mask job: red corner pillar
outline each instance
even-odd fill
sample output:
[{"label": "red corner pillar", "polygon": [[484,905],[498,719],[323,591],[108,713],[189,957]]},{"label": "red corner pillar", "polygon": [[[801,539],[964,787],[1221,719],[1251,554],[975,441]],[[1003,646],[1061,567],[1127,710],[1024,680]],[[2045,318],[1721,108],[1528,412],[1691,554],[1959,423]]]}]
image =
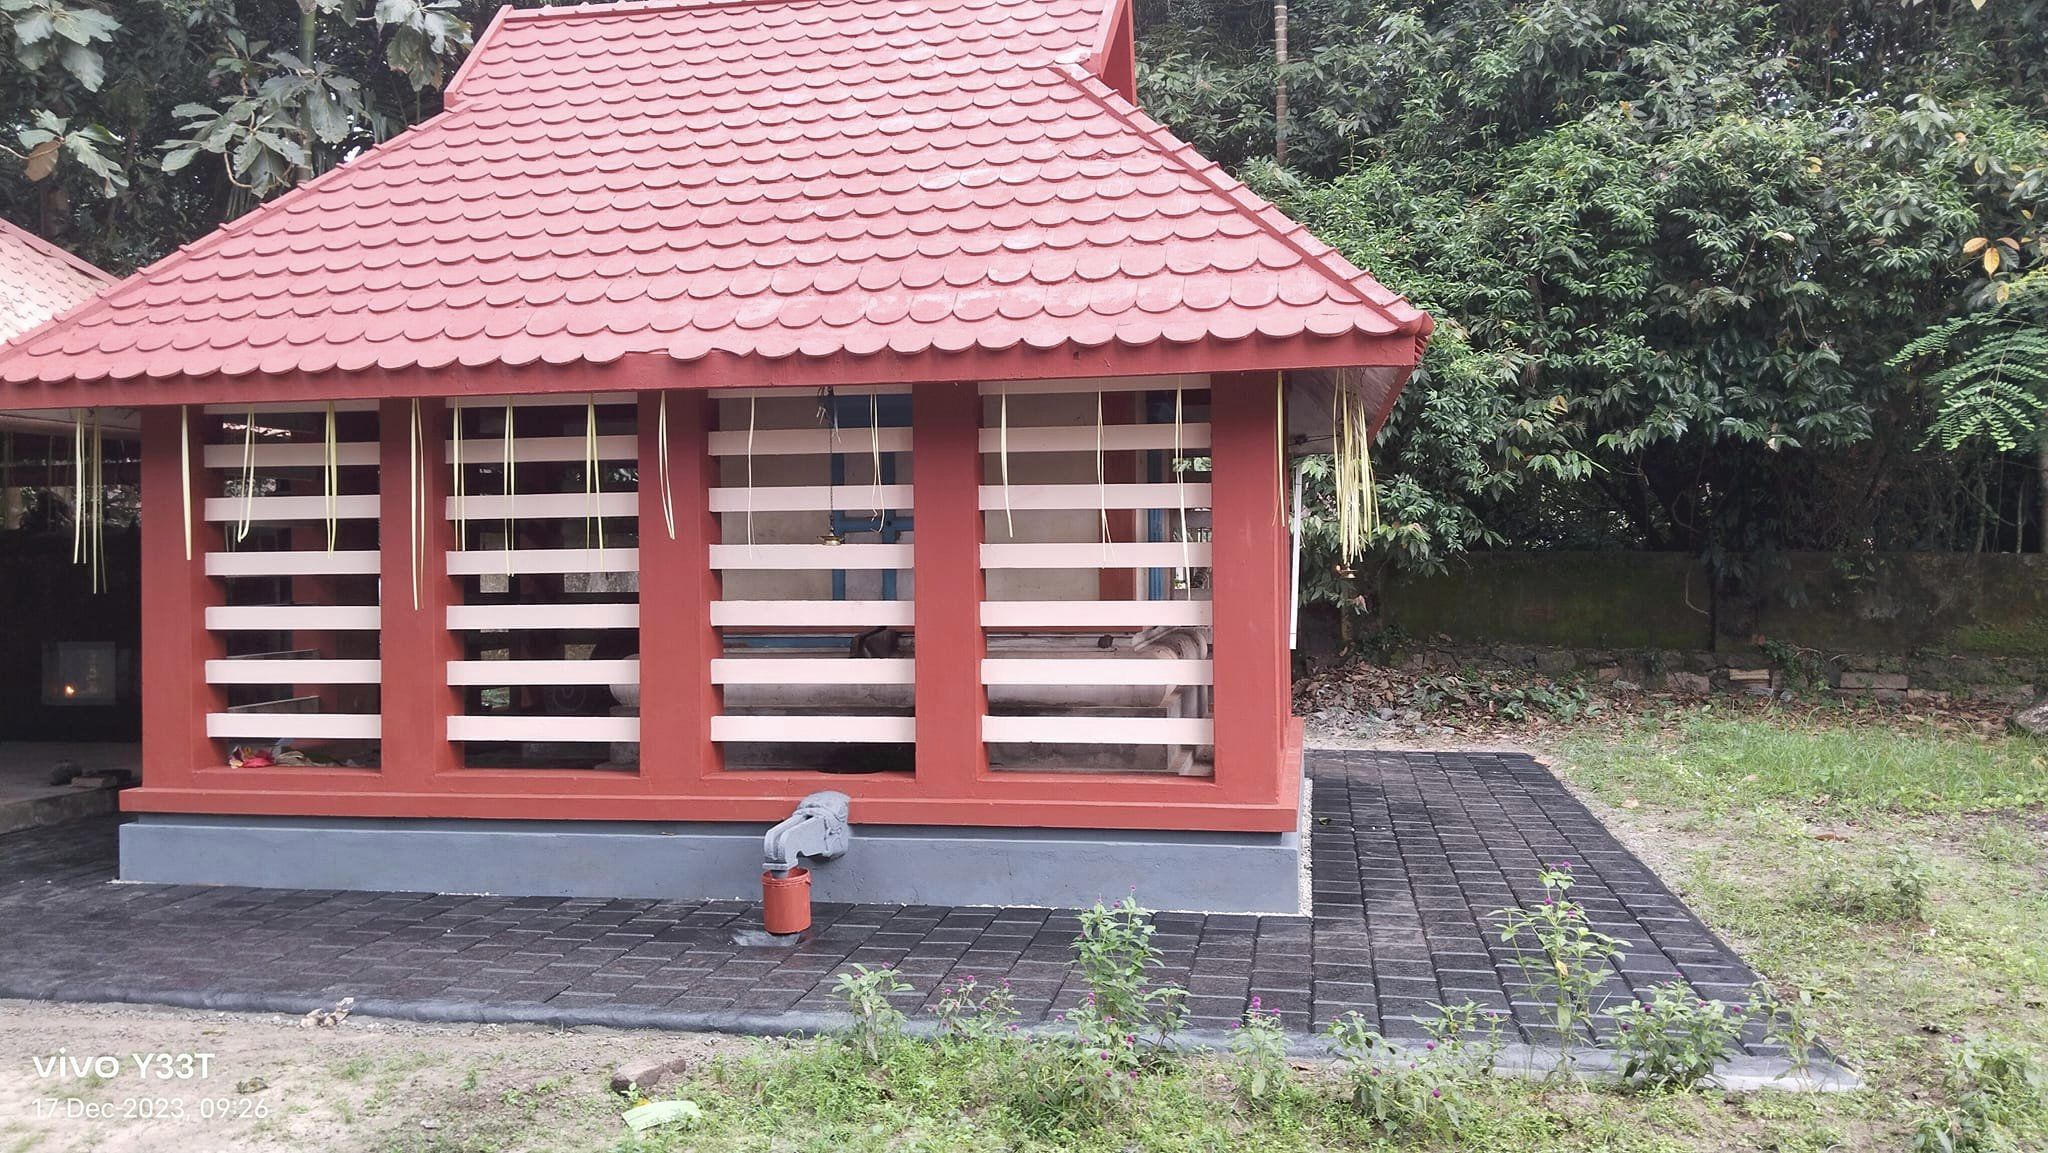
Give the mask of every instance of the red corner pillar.
[{"label": "red corner pillar", "polygon": [[979,389],[973,382],[917,384],[913,390],[914,619],[916,742],[916,772],[920,792],[931,797],[969,796],[987,769],[987,754],[981,739],[981,720],[988,708],[981,667],[986,648],[979,617],[984,585],[980,556],[983,520],[978,501],[982,475]]},{"label": "red corner pillar", "polygon": [[1279,442],[1277,372],[1215,375],[1211,390],[1213,663],[1215,772],[1219,788],[1232,800],[1274,804],[1295,793],[1281,777],[1287,767],[1283,751],[1291,705],[1285,637],[1288,586],[1284,561],[1289,535],[1281,512],[1282,460]]},{"label": "red corner pillar", "polygon": [[463,762],[448,735],[448,718],[463,711],[460,694],[449,686],[448,661],[462,659],[462,648],[448,626],[448,608],[461,601],[458,583],[447,574],[446,556],[457,544],[446,504],[452,488],[444,447],[452,435],[453,409],[437,398],[418,401],[420,426],[417,461],[419,487],[418,600],[414,600],[414,545],[407,537],[415,522],[412,487],[415,479],[412,400],[384,400],[379,409],[380,467],[380,555],[381,768],[383,786],[407,791],[438,792],[434,776],[459,769]]},{"label": "red corner pillar", "polygon": [[[189,787],[196,769],[223,766],[226,757],[206,735],[206,714],[225,710],[225,697],[206,682],[205,661],[224,656],[224,648],[206,626],[205,609],[220,602],[220,587],[205,575],[205,553],[219,550],[219,531],[204,516],[206,485],[199,409],[191,409],[189,454],[179,440],[187,434],[179,407],[142,409],[141,477],[142,629],[140,659],[143,785],[148,789]],[[192,522],[191,555],[186,557],[185,517]],[[189,492],[191,506],[181,507]]]},{"label": "red corner pillar", "polygon": [[689,785],[722,768],[721,752],[711,738],[711,719],[721,711],[720,695],[711,678],[711,661],[720,655],[721,644],[710,618],[711,604],[721,596],[719,576],[710,566],[709,546],[718,538],[718,522],[709,500],[716,483],[716,462],[709,450],[709,434],[715,424],[715,401],[705,392],[666,392],[666,504],[663,485],[662,392],[641,393],[637,423],[639,439],[640,771],[653,792],[666,795],[688,792]]}]

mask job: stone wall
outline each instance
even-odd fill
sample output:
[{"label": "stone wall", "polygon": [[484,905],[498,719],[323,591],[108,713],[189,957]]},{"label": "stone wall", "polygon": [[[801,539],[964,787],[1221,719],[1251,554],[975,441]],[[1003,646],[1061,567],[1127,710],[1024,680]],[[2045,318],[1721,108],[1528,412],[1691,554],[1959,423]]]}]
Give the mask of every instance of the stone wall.
[{"label": "stone wall", "polygon": [[1518,667],[1556,677],[1582,676],[1605,684],[1690,695],[1724,692],[1818,691],[1931,704],[1963,699],[2018,706],[2034,700],[2036,685],[2048,685],[2048,659],[1917,656],[1900,656],[1773,649],[1773,654],[1700,651],[1588,649],[1549,646],[1419,643],[1406,645],[1391,654],[1391,663],[1416,672],[1453,672],[1469,667]]},{"label": "stone wall", "polygon": [[1478,659],[1685,691],[1812,686],[1905,699],[1957,696],[2022,701],[2048,679],[2048,556],[2000,554],[1789,554],[1734,559],[1719,580],[1696,558],[1666,553],[1474,553],[1441,575],[1391,577],[1380,598],[1390,646],[1446,662]]}]

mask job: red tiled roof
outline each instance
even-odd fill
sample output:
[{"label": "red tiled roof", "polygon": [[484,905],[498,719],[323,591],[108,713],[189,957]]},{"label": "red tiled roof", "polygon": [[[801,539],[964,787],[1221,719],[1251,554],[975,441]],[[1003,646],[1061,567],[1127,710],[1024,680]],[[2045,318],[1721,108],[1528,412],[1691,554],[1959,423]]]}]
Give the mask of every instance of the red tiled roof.
[{"label": "red tiled roof", "polygon": [[[714,0],[501,11],[451,86],[445,112],[175,253],[0,359],[4,382],[101,382],[98,390],[171,403],[253,391],[224,378],[292,376],[324,395],[587,389],[591,373],[505,372],[505,366],[660,363],[667,387],[905,379],[982,379],[1344,364],[1412,365],[1430,321],[1145,116],[1099,78],[1126,0]],[[453,367],[487,370],[476,385],[457,380]],[[161,380],[143,393],[106,382]],[[171,386],[209,378],[213,391]]]},{"label": "red tiled roof", "polygon": [[115,278],[59,248],[7,222],[0,219],[0,345],[22,335],[52,317],[78,306],[112,283]]}]

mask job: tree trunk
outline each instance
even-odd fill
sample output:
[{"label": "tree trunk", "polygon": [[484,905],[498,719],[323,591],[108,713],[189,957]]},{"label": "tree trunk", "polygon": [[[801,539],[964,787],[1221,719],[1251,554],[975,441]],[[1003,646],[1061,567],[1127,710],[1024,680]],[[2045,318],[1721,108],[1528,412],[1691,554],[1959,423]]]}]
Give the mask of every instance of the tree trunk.
[{"label": "tree trunk", "polygon": [[1275,83],[1275,163],[1283,166],[1286,162],[1286,149],[1289,120],[1288,96],[1284,72],[1288,59],[1288,13],[1286,0],[1274,0],[1274,41],[1276,66]]},{"label": "tree trunk", "polygon": [[[299,52],[302,65],[310,74],[315,66],[314,56],[316,45],[318,7],[310,0],[301,0],[301,13],[299,31]],[[310,179],[319,171],[314,153],[320,142],[313,128],[310,97],[301,110],[302,125],[306,162],[302,167],[303,179]]]},{"label": "tree trunk", "polygon": [[[2038,487],[2036,507],[2037,527],[2037,550],[2048,554],[2048,422],[2044,422],[2037,435],[2037,451],[2036,462]],[[2023,534],[2026,526],[2022,523],[2019,531]]]}]

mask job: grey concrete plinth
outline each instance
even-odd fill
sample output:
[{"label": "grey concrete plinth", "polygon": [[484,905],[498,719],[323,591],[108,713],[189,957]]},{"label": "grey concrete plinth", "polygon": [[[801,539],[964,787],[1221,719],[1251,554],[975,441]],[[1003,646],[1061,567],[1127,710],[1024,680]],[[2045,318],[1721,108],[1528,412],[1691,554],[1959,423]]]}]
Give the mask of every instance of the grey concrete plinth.
[{"label": "grey concrete plinth", "polygon": [[[536,896],[757,900],[764,824],[277,818],[145,814],[120,829],[120,877],[132,881],[303,889],[473,893]],[[1153,908],[1198,912],[1297,913],[1301,840],[1296,833],[1269,834],[860,826],[847,856],[815,867],[813,898],[823,902],[955,906],[987,905],[1069,907],[1119,898],[1135,890]]]}]

